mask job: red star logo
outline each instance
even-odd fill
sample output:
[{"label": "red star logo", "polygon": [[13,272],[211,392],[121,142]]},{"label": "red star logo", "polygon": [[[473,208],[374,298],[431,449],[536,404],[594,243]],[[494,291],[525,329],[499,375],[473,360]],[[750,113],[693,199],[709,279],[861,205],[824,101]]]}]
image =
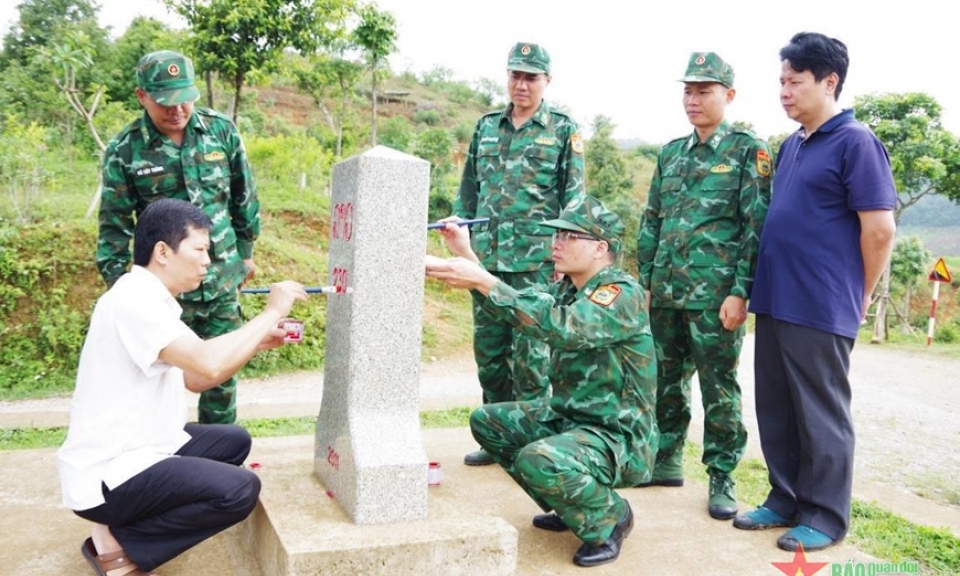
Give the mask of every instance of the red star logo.
[{"label": "red star logo", "polygon": [[772,565],[788,576],[812,576],[830,563],[824,562],[808,562],[802,544],[800,544],[791,562],[772,562]]}]

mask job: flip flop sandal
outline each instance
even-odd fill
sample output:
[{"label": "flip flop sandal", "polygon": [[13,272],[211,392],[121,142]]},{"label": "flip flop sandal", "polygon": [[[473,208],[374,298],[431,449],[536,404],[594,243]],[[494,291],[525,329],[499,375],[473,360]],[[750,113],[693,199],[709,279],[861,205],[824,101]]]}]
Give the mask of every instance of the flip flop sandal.
[{"label": "flip flop sandal", "polygon": [[134,566],[133,570],[126,573],[124,576],[149,576],[148,574],[141,571],[127,558],[125,552],[122,550],[100,555],[97,554],[92,538],[87,538],[83,543],[81,547],[81,553],[94,570],[100,576],[107,576],[107,572],[129,566]]}]

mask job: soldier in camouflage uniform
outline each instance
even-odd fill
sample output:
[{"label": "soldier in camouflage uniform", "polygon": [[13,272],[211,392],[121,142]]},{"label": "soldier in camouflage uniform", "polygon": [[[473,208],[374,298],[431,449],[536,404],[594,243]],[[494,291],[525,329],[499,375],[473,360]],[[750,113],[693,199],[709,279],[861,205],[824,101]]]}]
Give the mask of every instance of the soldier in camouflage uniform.
[{"label": "soldier in camouflage uniform", "polygon": [[734,99],[734,70],[713,52],[692,54],[684,79],[684,107],[695,132],[664,145],[659,154],[639,232],[638,259],[641,283],[651,292],[650,321],[657,349],[658,373],[657,418],[661,437],[653,479],[644,485],[683,486],[682,452],[691,415],[689,383],[695,368],[698,374],[705,416],[703,462],[710,476],[708,512],[715,519],[731,519],[738,511],[731,474],[743,455],[747,438],[741,412],[741,394],[736,374],[758,250],[759,236],[770,198],[771,161],[769,146],[752,133],[731,127],[724,119],[725,107]]},{"label": "soldier in camouflage uniform", "polygon": [[622,221],[590,196],[573,202],[555,219],[542,223],[556,230],[553,242],[553,259],[563,279],[543,288],[515,289],[481,267],[479,258],[470,250],[464,229],[449,225],[444,232],[451,250],[462,258],[447,260],[428,258],[427,275],[473,291],[478,302],[488,313],[530,336],[550,344],[551,397],[483,405],[471,414],[471,429],[475,438],[546,513],[533,517],[534,527],[554,531],[571,530],[583,543],[573,558],[576,565],[592,566],[614,561],[634,521],[629,503],[613,489],[649,481],[658,441],[655,419],[656,362],[654,346],[646,314],[644,290],[630,275],[612,265],[621,247]]},{"label": "soldier in camouflage uniform", "polygon": [[[210,262],[206,278],[198,289],[180,295],[178,301],[183,309],[182,320],[202,338],[210,338],[233,331],[243,325],[238,300],[238,287],[254,275],[253,245],[260,231],[259,203],[240,135],[228,116],[192,105],[201,96],[194,83],[194,69],[190,59],[172,50],[149,53],[139,61],[136,73],[138,99],[145,110],[144,115],[126,127],[110,143],[105,153],[99,219],[99,235],[96,258],[101,275],[110,286],[127,271],[130,261],[130,245],[137,216],[153,201],[163,198],[176,198],[189,201],[204,211],[212,220]],[[201,395],[198,412],[200,423],[233,423],[236,418],[235,396],[236,376]]]},{"label": "soldier in camouflage uniform", "polygon": [[[542,100],[543,93],[550,80],[550,58],[546,50],[535,44],[520,42],[508,54],[508,87],[511,103],[506,109],[485,115],[479,120],[472,138],[454,211],[457,216],[467,219],[489,217],[490,223],[473,228],[473,248],[486,269],[514,288],[544,286],[553,280],[553,266],[550,260],[550,233],[538,225],[542,220],[556,217],[570,200],[582,198],[584,187],[583,142],[576,123],[567,115],[552,109]],[[549,384],[545,373],[549,351],[545,344],[528,338],[475,304],[474,309],[474,350],[484,403],[534,399],[549,394]],[[469,465],[492,464],[490,455],[481,450],[467,455],[464,462]]]}]

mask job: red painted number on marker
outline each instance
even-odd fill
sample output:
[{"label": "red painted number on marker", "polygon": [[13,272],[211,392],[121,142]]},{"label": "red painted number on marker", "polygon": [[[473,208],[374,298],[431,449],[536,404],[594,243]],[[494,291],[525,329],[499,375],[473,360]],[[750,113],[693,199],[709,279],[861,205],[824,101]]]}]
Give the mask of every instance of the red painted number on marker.
[{"label": "red painted number on marker", "polygon": [[346,293],[348,284],[348,270],[343,268],[335,267],[332,272],[332,283],[337,293]]},{"label": "red painted number on marker", "polygon": [[332,235],[333,239],[348,241],[352,240],[353,214],[353,208],[352,203],[336,203],[333,208],[333,212]]}]

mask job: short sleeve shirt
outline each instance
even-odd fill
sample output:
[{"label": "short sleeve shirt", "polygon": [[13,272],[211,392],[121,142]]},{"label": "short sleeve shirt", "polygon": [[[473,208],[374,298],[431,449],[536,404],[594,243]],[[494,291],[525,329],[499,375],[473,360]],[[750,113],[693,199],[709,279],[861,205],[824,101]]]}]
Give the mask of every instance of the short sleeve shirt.
[{"label": "short sleeve shirt", "polygon": [[761,236],[757,268],[750,306],[751,312],[854,339],[859,329],[864,288],[864,266],[860,243],[859,211],[892,210],[896,207],[897,194],[887,153],[883,145],[867,127],[854,120],[853,110],[845,110],[832,118],[806,139],[798,132],[787,138],[778,155],[770,207]]},{"label": "short sleeve shirt", "polygon": [[80,358],[76,386],[71,405],[70,425],[67,438],[57,455],[64,504],[74,510],[86,510],[104,503],[101,484],[113,489],[150,466],[177,452],[191,438],[184,430],[187,412],[182,371],[160,360],[159,353],[173,341],[189,333],[189,328],[180,320],[181,308],[169,291],[155,275],[144,268],[135,265],[129,274],[125,274],[97,302]]}]

